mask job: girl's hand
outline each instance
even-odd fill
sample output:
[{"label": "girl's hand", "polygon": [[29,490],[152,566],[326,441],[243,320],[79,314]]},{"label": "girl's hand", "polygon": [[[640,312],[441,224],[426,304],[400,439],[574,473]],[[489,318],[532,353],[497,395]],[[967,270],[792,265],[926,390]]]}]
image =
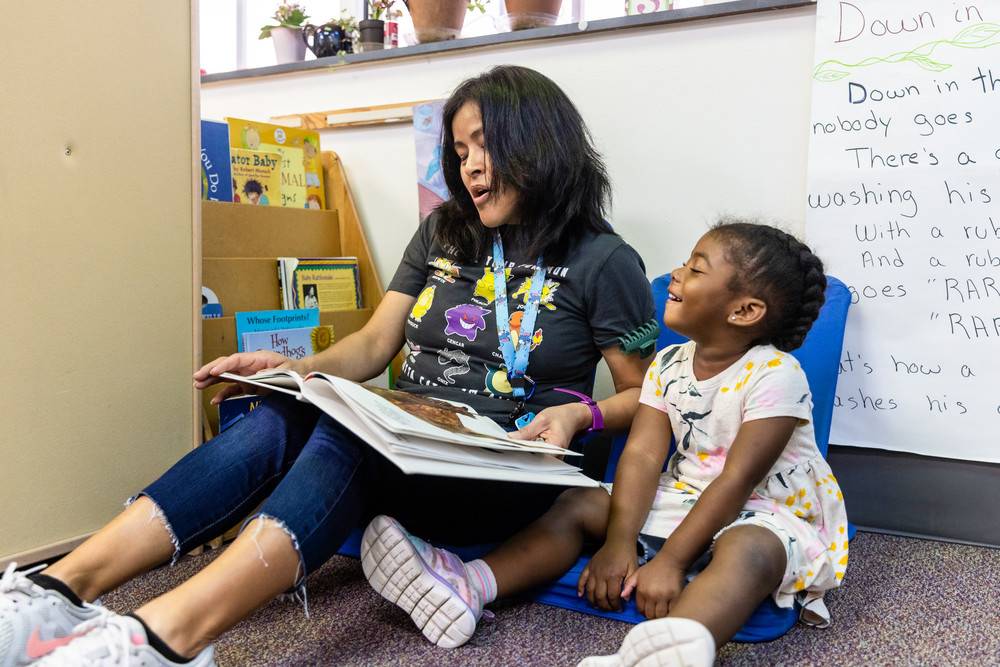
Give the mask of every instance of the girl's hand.
[{"label": "girl's hand", "polygon": [[[219,358],[205,365],[193,374],[195,388],[203,390],[216,383],[231,381],[218,376],[224,372],[228,372],[246,376],[251,375],[263,370],[274,368],[287,368],[291,366],[292,360],[280,354],[270,351],[259,351],[250,353],[239,353]],[[248,392],[248,386],[238,383],[232,383],[225,387],[212,398],[211,403],[218,404],[227,397]],[[253,388],[253,392],[262,392],[267,390]]]},{"label": "girl's hand", "polygon": [[621,597],[628,599],[634,590],[636,594],[636,607],[648,619],[667,617],[671,606],[679,595],[685,584],[685,570],[656,556],[651,561],[636,570],[625,582]]},{"label": "girl's hand", "polygon": [[588,407],[582,403],[571,403],[547,408],[537,414],[533,420],[525,427],[509,435],[514,438],[528,440],[536,440],[540,438],[549,444],[567,448],[576,433],[589,427],[592,422],[592,415]]},{"label": "girl's hand", "polygon": [[604,610],[620,610],[623,594],[622,585],[633,576],[637,567],[637,558],[635,545],[606,542],[592,558],[581,574],[578,584],[578,596],[582,597],[585,593],[591,605],[596,606]]}]

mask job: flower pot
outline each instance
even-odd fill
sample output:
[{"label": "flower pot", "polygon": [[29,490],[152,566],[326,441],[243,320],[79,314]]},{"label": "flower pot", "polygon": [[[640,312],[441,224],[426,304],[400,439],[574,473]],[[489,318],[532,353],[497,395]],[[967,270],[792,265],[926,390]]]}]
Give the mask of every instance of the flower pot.
[{"label": "flower pot", "polygon": [[458,37],[461,31],[467,9],[467,0],[408,0],[407,4],[413,23],[417,40],[421,43],[449,40]]},{"label": "flower pot", "polygon": [[364,51],[378,50],[383,48],[385,21],[373,19],[366,19],[359,22],[360,41]]},{"label": "flower pot", "polygon": [[562,0],[505,0],[506,9],[509,19],[511,30],[517,30],[548,26],[554,25],[557,21],[561,6]]},{"label": "flower pot", "polygon": [[306,47],[301,38],[301,31],[297,29],[282,27],[276,27],[271,30],[271,37],[273,41],[275,49],[277,63],[281,64],[300,61],[304,60]]}]

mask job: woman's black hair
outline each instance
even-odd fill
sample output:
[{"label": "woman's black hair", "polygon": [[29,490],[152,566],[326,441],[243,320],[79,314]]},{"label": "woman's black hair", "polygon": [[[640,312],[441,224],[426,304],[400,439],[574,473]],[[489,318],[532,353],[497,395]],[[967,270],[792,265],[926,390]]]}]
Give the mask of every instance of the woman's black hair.
[{"label": "woman's black hair", "polygon": [[503,235],[530,258],[543,255],[549,264],[563,260],[573,242],[588,232],[613,233],[604,217],[611,198],[610,182],[602,158],[595,148],[581,115],[563,91],[546,76],[525,67],[501,66],[461,83],[444,105],[440,164],[452,198],[441,205],[437,233],[440,243],[454,247],[463,261],[478,260],[493,242],[491,232],[481,224],[479,215],[461,178],[461,161],[455,151],[452,123],[457,112],[468,102],[477,104],[481,113],[485,148],[492,166],[491,188],[495,194],[510,187],[518,195],[514,213],[519,224],[504,226]]},{"label": "woman's black hair", "polygon": [[724,218],[712,228],[711,233],[724,244],[726,257],[736,270],[728,288],[735,293],[750,293],[762,299],[767,305],[763,333],[754,344],[772,344],[781,351],[790,351],[800,347],[824,303],[827,282],[822,262],[806,245],[788,233],[771,226]]}]

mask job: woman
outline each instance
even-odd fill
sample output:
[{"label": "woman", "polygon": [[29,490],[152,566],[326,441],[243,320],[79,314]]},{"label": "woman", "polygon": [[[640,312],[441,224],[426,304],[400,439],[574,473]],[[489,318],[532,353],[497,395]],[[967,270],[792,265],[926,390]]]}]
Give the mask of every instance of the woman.
[{"label": "woman", "polygon": [[[635,412],[646,360],[621,352],[616,341],[651,320],[654,310],[640,257],[612,231],[603,217],[610,190],[607,174],[576,109],[557,85],[534,70],[502,66],[460,85],[445,107],[441,162],[452,198],[420,225],[383,299],[364,328],[321,353],[295,362],[271,352],[234,354],[208,363],[193,375],[199,390],[218,382],[223,371],[247,374],[274,367],[327,372],[361,382],[380,374],[406,341],[410,350],[398,385],[403,390],[463,402],[513,431],[518,417],[537,412],[530,433],[567,447],[575,435],[596,426],[626,428]],[[79,635],[49,658],[96,656],[112,665],[114,656],[140,653],[154,664],[212,664],[212,641],[261,605],[293,586],[305,598],[305,576],[322,565],[357,525],[383,511],[395,514],[417,533],[455,543],[502,540],[543,514],[561,488],[403,475],[343,427],[311,406],[273,395],[248,417],[185,457],[143,491],[116,519],[56,564],[32,576],[7,572],[0,595],[41,601],[51,611],[47,626],[38,612],[2,612],[13,629],[13,650],[35,656],[62,641],[76,620],[93,619],[73,631]],[[196,576],[125,617],[100,612],[84,603],[222,533],[264,501],[233,544]],[[601,415],[558,388],[590,394],[596,365],[602,357],[609,365],[618,394],[598,404]],[[214,401],[240,390],[231,384]]]}]

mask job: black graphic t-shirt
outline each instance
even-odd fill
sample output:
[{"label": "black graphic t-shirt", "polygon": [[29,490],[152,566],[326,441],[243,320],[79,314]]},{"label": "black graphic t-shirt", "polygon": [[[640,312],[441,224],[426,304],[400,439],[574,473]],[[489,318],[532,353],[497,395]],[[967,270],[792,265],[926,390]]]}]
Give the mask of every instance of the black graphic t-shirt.
[{"label": "black graphic t-shirt", "polygon": [[[461,263],[435,240],[436,213],[424,220],[410,242],[388,289],[417,297],[406,324],[406,339],[410,350],[397,383],[400,389],[464,403],[507,426],[516,407],[498,340],[491,250],[475,264]],[[561,266],[547,267],[526,375],[535,383],[535,391],[527,401],[527,409],[536,412],[548,406],[577,401],[573,396],[551,391],[555,386],[592,394],[595,366],[601,358],[601,348],[616,344],[617,338],[630,332],[653,318],[653,300],[641,258],[625,241],[613,234],[591,234],[572,249]],[[530,258],[505,244],[509,323],[515,346],[537,258]]]}]

